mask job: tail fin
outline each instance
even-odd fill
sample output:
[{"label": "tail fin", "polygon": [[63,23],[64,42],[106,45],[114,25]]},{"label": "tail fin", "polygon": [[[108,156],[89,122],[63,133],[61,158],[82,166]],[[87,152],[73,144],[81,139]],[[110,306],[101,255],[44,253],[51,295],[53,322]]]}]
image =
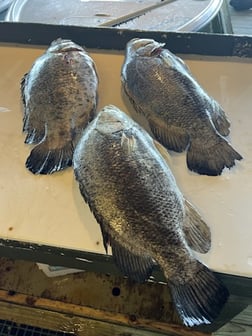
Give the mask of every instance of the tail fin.
[{"label": "tail fin", "polygon": [[33,174],[50,174],[64,169],[72,165],[73,147],[72,142],[67,142],[64,148],[60,148],[50,149],[49,144],[46,140],[45,142],[38,144],[31,152],[29,156],[26,161],[26,168],[30,170]]},{"label": "tail fin", "polygon": [[182,285],[182,284],[177,285],[173,283],[169,283],[171,290],[172,296],[178,313],[185,326],[193,327],[203,324],[210,324],[219,314],[227,300],[229,295],[228,291],[216,275],[200,262],[196,261],[198,264],[197,266],[199,269],[196,275],[192,278],[191,282]]},{"label": "tail fin", "polygon": [[200,174],[214,176],[221,175],[222,171],[225,167],[230,168],[235,165],[235,160],[241,160],[242,156],[236,151],[232,147],[225,139],[219,136],[219,141],[214,145],[212,147],[206,148],[201,144],[201,146],[197,145],[197,146],[192,142],[188,148],[187,157],[187,164],[189,169],[196,172]]}]

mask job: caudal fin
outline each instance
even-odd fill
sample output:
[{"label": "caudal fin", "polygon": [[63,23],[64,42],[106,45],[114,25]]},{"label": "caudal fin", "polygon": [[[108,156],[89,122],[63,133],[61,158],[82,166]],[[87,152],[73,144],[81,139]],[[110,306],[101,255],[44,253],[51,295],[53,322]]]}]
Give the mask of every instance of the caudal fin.
[{"label": "caudal fin", "polygon": [[191,280],[189,283],[179,285],[172,283],[169,284],[176,309],[184,325],[190,327],[197,326],[203,324],[210,324],[216,319],[227,300],[229,295],[228,291],[216,275],[200,262],[196,261],[199,270]]},{"label": "caudal fin", "polygon": [[203,144],[199,145],[195,145],[192,141],[188,149],[187,156],[187,165],[189,169],[200,174],[214,176],[221,175],[222,171],[225,167],[230,168],[235,165],[235,160],[241,160],[242,156],[236,151],[232,147],[225,139],[219,136],[219,140],[214,146],[205,148]]},{"label": "caudal fin", "polygon": [[72,165],[73,147],[72,142],[68,142],[63,148],[50,149],[49,145],[47,141],[41,143],[34,148],[31,152],[29,156],[26,161],[26,168],[30,170],[34,174],[50,174],[64,169]]}]

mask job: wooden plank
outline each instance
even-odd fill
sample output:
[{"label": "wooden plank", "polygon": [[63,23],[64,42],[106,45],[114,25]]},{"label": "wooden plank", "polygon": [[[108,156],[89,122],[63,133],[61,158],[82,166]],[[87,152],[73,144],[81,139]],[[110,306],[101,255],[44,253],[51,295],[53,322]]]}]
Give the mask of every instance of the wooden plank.
[{"label": "wooden plank", "polygon": [[[50,278],[40,271],[35,263],[26,261],[12,260],[5,258],[0,258],[0,288],[7,291],[12,291],[42,298],[91,307],[95,309],[106,311],[110,311],[127,315],[134,315],[141,318],[176,324],[182,324],[174,309],[168,287],[161,283],[156,282],[140,284],[132,283],[127,279],[117,275],[99,274],[91,272],[82,272],[59,277]],[[202,326],[201,330],[205,332],[216,330],[229,321],[247,306],[247,298],[235,297],[231,295],[230,299],[222,312],[216,321],[209,326]],[[114,289],[119,290],[119,295],[114,296]],[[235,286],[236,282],[232,284]]]},{"label": "wooden plank", "polygon": [[243,312],[238,315],[230,322],[224,326],[219,330],[212,335],[217,336],[251,336],[252,334],[252,305],[249,305]]},{"label": "wooden plank", "polygon": [[[200,333],[177,326],[164,327],[162,323],[155,323],[155,331],[146,330],[153,328],[152,324],[148,322],[148,326],[142,325],[143,321],[132,322],[131,326],[125,326],[122,317],[114,316],[110,323],[105,322],[99,319],[104,319],[104,312],[95,312],[91,309],[45,299],[41,299],[20,294],[11,295],[8,292],[0,291],[0,318],[10,320],[19,323],[26,323],[32,326],[67,332],[75,332],[75,335],[83,336],[85,329],[86,335],[94,336],[94,328],[96,332],[95,335],[117,335],[121,333],[129,333],[126,335],[130,335],[141,336],[139,335],[154,336],[163,333],[169,336],[204,336],[208,334]],[[217,332],[212,335],[216,336],[251,336],[252,326],[252,305]],[[108,314],[112,316],[115,314]]]},{"label": "wooden plank", "polygon": [[[80,321],[87,321],[91,324],[97,323],[103,325],[109,325],[113,324],[119,327],[130,328],[132,333],[134,327],[134,335],[136,335],[135,330],[149,333],[164,333],[171,336],[205,336],[207,334],[177,325],[174,325],[161,322],[134,318],[121,314],[117,314],[113,312],[100,311],[92,308],[66,303],[58,301],[40,298],[17,293],[11,293],[6,291],[0,290],[0,306],[1,310],[0,317],[9,319],[11,310],[11,320],[18,322],[18,315],[23,316],[23,312],[28,312],[28,310],[34,319],[30,322],[33,325],[41,326],[37,320],[40,321],[40,316],[43,316],[43,322],[46,315],[54,314],[59,317],[71,317],[70,327],[66,329],[62,330],[62,321],[58,324],[49,324],[42,326],[51,329],[70,332],[76,331],[69,328],[75,325],[77,320],[79,321],[77,324],[80,325]],[[9,315],[4,315],[3,312],[4,308],[8,311]],[[22,323],[25,321],[22,316]],[[48,322],[52,323],[50,318]],[[16,311],[16,315],[12,313]]]},{"label": "wooden plank", "polygon": [[25,261],[11,260],[4,258],[0,258],[0,288],[7,291],[12,291],[38,297],[80,305],[86,306],[105,311],[110,311],[127,315],[134,315],[145,319],[160,320],[169,323],[178,323],[179,321],[173,306],[168,287],[163,284],[153,283],[136,284],[123,277],[89,272],[82,272],[55,277],[48,277],[41,271],[35,263]]},{"label": "wooden plank", "polygon": [[229,8],[231,19],[234,34],[248,35],[252,35],[252,10],[237,11],[232,7],[229,4]]},{"label": "wooden plank", "polygon": [[[124,323],[131,323],[132,320],[137,321],[143,321],[146,325],[151,321],[155,321],[159,323],[181,325],[173,306],[168,287],[163,284],[157,283],[148,283],[140,284],[132,283],[127,279],[117,275],[99,274],[91,272],[83,272],[50,278],[46,276],[43,272],[39,270],[37,264],[30,262],[0,258],[0,288],[11,293],[22,293],[30,297],[35,297],[92,308],[96,311],[108,312],[108,317],[104,316],[109,319],[112,312],[115,317],[117,313],[119,321],[124,315]],[[200,331],[208,333],[218,329],[230,320],[247,306],[247,300],[231,296],[226,306],[216,321],[209,326],[201,326]],[[90,284],[92,284],[92,290],[90,290]],[[86,311],[89,317],[92,316]]]},{"label": "wooden plank", "polygon": [[[26,261],[11,260],[6,258],[0,258],[0,288],[6,291],[21,293],[31,296],[42,298],[89,307],[98,310],[122,314],[135,320],[144,319],[142,320],[158,321],[169,324],[182,324],[176,313],[173,305],[168,287],[164,283],[148,282],[141,284],[133,283],[127,279],[117,275],[99,274],[91,272],[82,272],[58,277],[48,278],[43,272],[38,269],[37,264]],[[204,325],[199,329],[204,332],[211,332],[218,329],[230,320],[247,306],[247,298],[233,297],[232,294],[228,302],[218,318],[210,325]]]},{"label": "wooden plank", "polygon": [[[239,324],[243,324],[247,326],[252,327],[252,305],[249,306],[233,320],[234,322],[235,323]],[[249,335],[252,335],[252,331],[251,334]]]},{"label": "wooden plank", "polygon": [[[136,330],[132,328],[126,327],[89,319],[59,313],[40,309],[33,309],[28,307],[2,302],[0,302],[0,318],[22,324],[26,324],[31,326],[70,333],[72,333],[76,336],[112,336],[125,335],[132,336],[130,335],[139,336],[152,336],[163,335],[161,334],[140,330]],[[175,336],[171,334],[168,336]]]}]

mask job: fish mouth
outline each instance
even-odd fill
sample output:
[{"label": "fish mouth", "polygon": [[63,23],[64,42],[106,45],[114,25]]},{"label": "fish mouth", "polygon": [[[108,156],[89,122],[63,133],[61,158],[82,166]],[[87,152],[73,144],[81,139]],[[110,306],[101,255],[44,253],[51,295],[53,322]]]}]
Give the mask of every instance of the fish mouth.
[{"label": "fish mouth", "polygon": [[59,52],[64,53],[62,52],[77,51],[83,51],[83,49],[82,48],[72,47],[67,47],[60,49]]},{"label": "fish mouth", "polygon": [[120,110],[120,109],[113,105],[107,105],[99,112],[97,117],[96,120],[96,130],[100,133],[105,135],[110,134],[115,134],[120,132],[127,128],[128,124],[128,118],[125,113]]},{"label": "fish mouth", "polygon": [[52,42],[50,48],[49,47],[50,52],[55,53],[75,52],[73,51],[81,52],[79,51],[83,52],[84,49],[80,46],[76,44],[70,40],[67,40],[61,39],[60,38]]},{"label": "fish mouth", "polygon": [[65,46],[60,46],[56,47],[53,51],[52,49],[51,52],[56,53],[60,53],[75,52],[75,51],[78,52],[83,52],[83,48],[79,47],[75,45],[67,45]]},{"label": "fish mouth", "polygon": [[159,47],[155,48],[151,51],[150,56],[159,56],[163,50],[163,48],[162,47]]},{"label": "fish mouth", "polygon": [[144,39],[136,38],[131,40],[131,48],[139,55],[152,57],[159,56],[163,50],[165,43],[161,43],[156,41],[152,39]]},{"label": "fish mouth", "polygon": [[96,123],[96,127],[95,128],[97,132],[103,135],[112,135],[119,133],[123,131],[123,126],[122,122],[118,120],[114,120],[113,118],[105,118],[104,120],[100,120]]}]

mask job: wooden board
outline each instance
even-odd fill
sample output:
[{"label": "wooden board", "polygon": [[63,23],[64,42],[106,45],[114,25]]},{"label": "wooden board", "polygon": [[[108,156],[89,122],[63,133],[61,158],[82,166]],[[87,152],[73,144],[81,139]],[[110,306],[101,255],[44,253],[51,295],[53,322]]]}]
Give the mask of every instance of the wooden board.
[{"label": "wooden board", "polygon": [[[107,335],[108,331],[113,331],[112,335],[118,335],[119,331],[128,332],[133,335],[153,335],[157,333],[166,334],[170,336],[202,336],[206,334],[201,332],[182,326],[174,309],[167,286],[155,283],[137,284],[116,276],[100,275],[88,272],[83,272],[50,278],[41,271],[35,263],[0,258],[0,319],[4,318],[18,322],[23,321],[29,324],[69,332],[78,331],[73,329],[77,327],[77,321],[80,330],[85,328],[89,334],[95,327],[96,335],[101,327],[105,328],[101,335]],[[41,319],[41,316],[48,316],[45,318]]]},{"label": "wooden board", "polygon": [[228,323],[213,334],[215,336],[251,336],[252,334],[252,305],[250,305],[242,312]]},{"label": "wooden board", "polygon": [[[103,326],[105,335],[113,325],[113,332],[118,333],[123,327],[124,331],[131,329],[132,334],[153,333],[153,335],[160,332],[172,336],[202,336],[204,331],[207,335],[206,328],[210,333],[209,327],[202,326],[201,332],[181,326],[173,306],[168,288],[163,284],[151,282],[143,284],[137,284],[119,276],[86,272],[48,277],[41,271],[36,263],[32,262],[13,260],[5,258],[0,258],[0,319],[5,318],[20,323],[25,323],[46,328],[59,330],[72,331],[78,320],[80,326],[87,329],[89,322],[91,330],[94,326],[98,330]],[[229,300],[223,312],[211,327],[213,331],[219,329],[213,335],[217,336],[240,335],[250,335],[252,310],[250,305],[236,317],[233,317],[238,314],[236,297]],[[240,305],[240,311],[247,306]],[[220,329],[227,321],[231,321]]]},{"label": "wooden board", "polygon": [[241,11],[236,11],[233,7],[229,6],[229,10],[233,28],[234,34],[241,35],[252,35],[252,24],[251,26],[252,18],[252,9]]}]

